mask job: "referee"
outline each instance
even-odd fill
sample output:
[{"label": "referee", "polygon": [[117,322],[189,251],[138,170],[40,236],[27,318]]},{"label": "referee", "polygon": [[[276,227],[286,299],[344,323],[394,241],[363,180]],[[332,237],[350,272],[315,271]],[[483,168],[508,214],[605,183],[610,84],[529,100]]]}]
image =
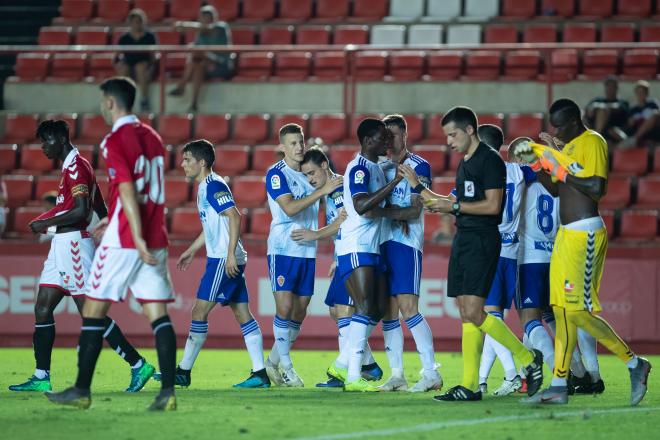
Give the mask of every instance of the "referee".
[{"label": "referee", "polygon": [[443,196],[434,193],[423,186],[411,168],[402,166],[401,171],[412,187],[419,188],[426,207],[432,212],[453,214],[456,218],[457,233],[453,241],[448,270],[448,296],[457,299],[462,322],[463,379],[461,384],[434,398],[439,401],[481,401],[482,395],[478,388],[478,371],[483,343],[483,331],[510,350],[525,367],[529,396],[535,394],[542,384],[542,353],[528,350],[502,321],[484,312],[484,304],[494,278],[501,247],[501,238],[498,229],[505,203],[506,167],[499,153],[480,141],[477,132],[478,122],[475,114],[470,108],[458,106],[452,109],[444,117],[441,123],[449,146],[452,150],[465,155],[458,167],[455,188],[456,195]]}]

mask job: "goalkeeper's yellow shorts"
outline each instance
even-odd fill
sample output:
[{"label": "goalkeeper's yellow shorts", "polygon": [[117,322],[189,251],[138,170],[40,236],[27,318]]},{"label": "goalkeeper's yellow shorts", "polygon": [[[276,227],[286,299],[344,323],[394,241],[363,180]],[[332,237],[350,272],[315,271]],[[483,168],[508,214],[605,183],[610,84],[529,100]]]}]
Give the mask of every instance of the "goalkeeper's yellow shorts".
[{"label": "goalkeeper's yellow shorts", "polygon": [[[594,230],[581,230],[571,229],[561,225],[558,230],[551,257],[550,270],[550,304],[564,308],[570,311],[583,311],[598,312],[602,310],[598,296],[608,242],[607,232],[604,226]],[[584,221],[572,223],[569,227]]]}]

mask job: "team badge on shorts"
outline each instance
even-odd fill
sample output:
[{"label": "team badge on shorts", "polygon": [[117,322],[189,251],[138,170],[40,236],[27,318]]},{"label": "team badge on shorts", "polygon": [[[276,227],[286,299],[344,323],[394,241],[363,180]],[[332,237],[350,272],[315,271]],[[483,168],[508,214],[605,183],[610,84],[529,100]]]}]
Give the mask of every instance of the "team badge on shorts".
[{"label": "team badge on shorts", "polygon": [[365,175],[364,171],[360,170],[357,170],[354,176],[354,183],[357,184],[363,184],[364,182]]},{"label": "team badge on shorts", "polygon": [[280,287],[282,287],[285,281],[285,280],[284,276],[281,275],[277,277],[277,282]]},{"label": "team badge on shorts", "polygon": [[564,289],[565,292],[570,293],[574,290],[575,287],[573,283],[572,285],[569,280],[565,280]]},{"label": "team badge on shorts", "polygon": [[271,178],[271,185],[272,189],[279,189],[281,188],[281,184],[280,177],[277,175],[273,175]]}]

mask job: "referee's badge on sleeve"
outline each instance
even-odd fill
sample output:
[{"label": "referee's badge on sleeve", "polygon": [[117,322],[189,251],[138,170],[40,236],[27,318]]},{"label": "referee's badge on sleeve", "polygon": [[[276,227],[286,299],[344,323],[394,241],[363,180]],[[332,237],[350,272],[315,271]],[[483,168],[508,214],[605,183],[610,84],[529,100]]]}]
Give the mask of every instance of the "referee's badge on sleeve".
[{"label": "referee's badge on sleeve", "polygon": [[467,197],[474,197],[475,193],[474,182],[472,181],[465,181],[464,184],[464,196]]}]

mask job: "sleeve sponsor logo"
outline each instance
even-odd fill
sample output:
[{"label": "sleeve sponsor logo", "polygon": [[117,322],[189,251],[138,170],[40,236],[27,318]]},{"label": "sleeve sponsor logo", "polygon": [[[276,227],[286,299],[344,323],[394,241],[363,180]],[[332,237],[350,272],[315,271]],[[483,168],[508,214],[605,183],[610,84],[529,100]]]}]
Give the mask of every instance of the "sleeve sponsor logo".
[{"label": "sleeve sponsor logo", "polygon": [[216,192],[213,197],[217,200],[220,205],[224,205],[232,202],[232,199],[231,194],[225,191],[219,191],[221,192]]}]

